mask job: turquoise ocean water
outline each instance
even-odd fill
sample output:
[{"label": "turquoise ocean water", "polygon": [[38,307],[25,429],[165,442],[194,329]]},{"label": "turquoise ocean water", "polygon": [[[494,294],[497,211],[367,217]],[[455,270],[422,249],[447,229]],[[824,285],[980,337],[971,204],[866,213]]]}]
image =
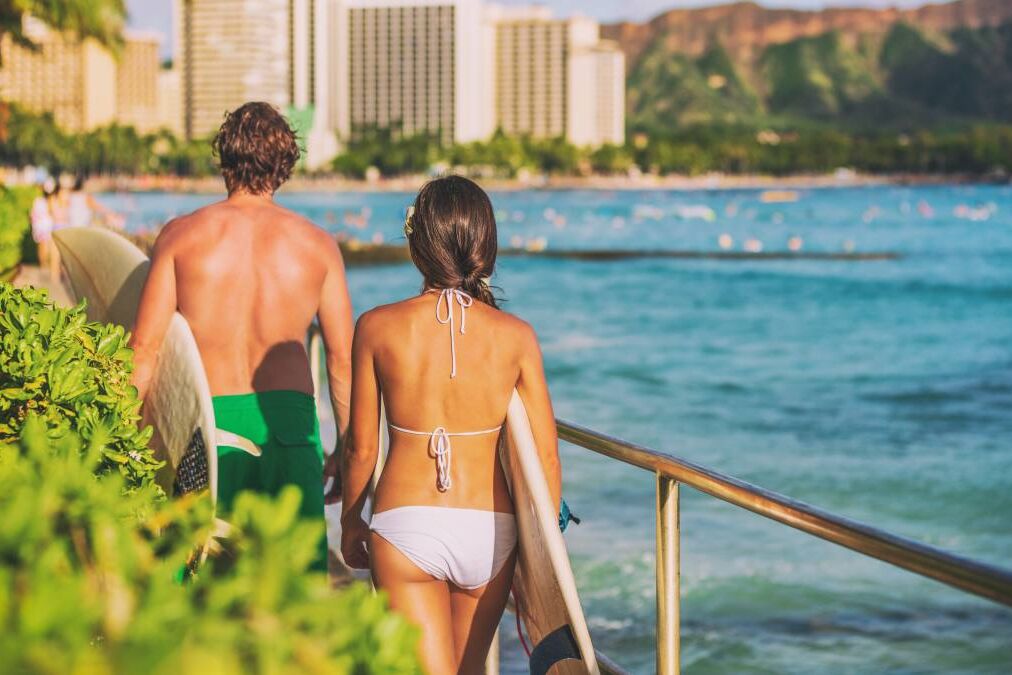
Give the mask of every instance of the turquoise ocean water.
[{"label": "turquoise ocean water", "polygon": [[[800,191],[797,203],[764,204],[756,190],[677,192],[531,191],[494,194],[503,245],[536,241],[551,248],[717,249],[722,234],[739,250],[752,238],[768,250],[784,250],[795,236],[804,250],[890,250],[903,254],[900,260],[875,262],[634,260],[601,262],[503,258],[496,278],[509,310],[533,323],[542,341],[549,380],[559,417],[675,454],[858,520],[995,564],[1012,568],[1012,188],[989,186],[843,188]],[[1012,612],[777,525],[687,489],[682,495],[683,667],[687,673],[995,673],[1012,671]],[[635,673],[653,673],[654,571],[653,477],[570,446],[563,446],[566,497],[583,522],[566,534],[595,645]],[[408,194],[285,194],[280,200],[324,227],[366,239],[399,240]],[[421,281],[412,266],[351,269],[349,278],[356,311],[411,295]],[[210,197],[154,194],[104,195],[102,201],[126,214],[130,229],[144,229],[210,201]],[[524,672],[514,633],[505,630],[504,672]]]}]

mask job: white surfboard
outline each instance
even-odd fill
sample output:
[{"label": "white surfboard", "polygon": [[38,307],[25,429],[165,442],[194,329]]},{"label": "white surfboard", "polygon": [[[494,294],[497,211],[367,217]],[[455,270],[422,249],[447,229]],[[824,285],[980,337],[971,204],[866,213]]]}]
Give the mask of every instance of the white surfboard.
[{"label": "white surfboard", "polygon": [[501,459],[509,480],[517,520],[519,545],[513,589],[516,608],[531,640],[530,668],[532,675],[551,673],[555,675],[599,674],[599,668],[579,598],[565,543],[558,524],[558,505],[553,503],[537,451],[527,412],[515,389],[507,413],[507,442],[502,449]]},{"label": "white surfboard", "polygon": [[[185,319],[177,312],[173,317],[159,353],[157,365],[144,405],[145,418],[155,429],[152,445],[158,457],[168,463],[159,476],[159,482],[170,496],[175,491],[187,492],[207,487],[215,499],[217,484],[217,450],[214,415],[209,387],[195,339]],[[62,229],[53,234],[76,301],[86,298],[88,319],[118,324],[130,330],[135,322],[142,289],[151,263],[143,252],[125,238],[109,230],[88,227]]]}]

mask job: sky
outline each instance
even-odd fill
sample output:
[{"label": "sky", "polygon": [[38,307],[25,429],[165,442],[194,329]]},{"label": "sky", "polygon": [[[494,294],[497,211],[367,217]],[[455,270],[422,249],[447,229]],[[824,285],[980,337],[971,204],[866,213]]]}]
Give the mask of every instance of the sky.
[{"label": "sky", "polygon": [[[704,0],[546,0],[540,3],[550,6],[556,15],[561,17],[582,13],[593,17],[603,22],[613,22],[622,20],[643,21],[671,8],[723,4],[722,1]],[[127,0],[130,26],[137,29],[158,31],[164,35],[162,54],[167,57],[171,55],[171,26],[172,0]],[[771,7],[788,7],[802,9],[819,9],[826,6],[909,7],[925,4],[925,0],[760,0],[760,4]],[[530,5],[532,0],[496,0],[498,4],[511,5]]]}]

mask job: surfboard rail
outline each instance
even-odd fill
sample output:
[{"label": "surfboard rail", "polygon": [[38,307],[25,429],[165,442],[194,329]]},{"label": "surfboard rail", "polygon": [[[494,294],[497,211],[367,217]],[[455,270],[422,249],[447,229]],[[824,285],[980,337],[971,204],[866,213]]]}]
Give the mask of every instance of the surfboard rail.
[{"label": "surfboard rail", "polygon": [[[174,312],[166,332],[145,402],[145,423],[150,423],[155,431],[151,442],[158,458],[166,460],[166,465],[157,478],[166,492],[208,489],[214,500],[217,486],[216,447],[216,429],[209,387],[196,341],[185,319],[179,312]],[[119,324],[129,331],[135,323],[142,291],[150,266],[149,258],[134,244],[117,232],[96,226],[62,229],[53,235],[75,300],[87,299],[87,315],[90,320]]]}]

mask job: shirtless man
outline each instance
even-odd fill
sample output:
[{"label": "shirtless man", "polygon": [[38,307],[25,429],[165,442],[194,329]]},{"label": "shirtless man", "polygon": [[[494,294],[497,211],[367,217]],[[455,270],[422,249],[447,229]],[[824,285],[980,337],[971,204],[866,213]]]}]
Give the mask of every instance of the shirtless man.
[{"label": "shirtless man", "polygon": [[[324,337],[331,400],[341,439],[347,430],[353,321],[342,256],[334,238],[305,219],[273,203],[273,194],[290,175],[299,154],[295,136],[283,117],[268,103],[248,103],[228,114],[213,144],[228,191],[228,198],[169,222],[156,241],[132,339],[135,356],[134,382],[143,398],[153,374],[158,352],[174,311],[184,315],[197,341],[211,390],[217,427],[252,441],[261,451],[260,457],[230,446],[218,445],[218,511],[227,519],[237,493],[246,489],[273,495],[291,483],[303,489],[301,515],[323,522],[322,452],[310,365],[304,344],[307,330],[317,316]],[[314,567],[326,571],[327,549],[324,535]]]}]

